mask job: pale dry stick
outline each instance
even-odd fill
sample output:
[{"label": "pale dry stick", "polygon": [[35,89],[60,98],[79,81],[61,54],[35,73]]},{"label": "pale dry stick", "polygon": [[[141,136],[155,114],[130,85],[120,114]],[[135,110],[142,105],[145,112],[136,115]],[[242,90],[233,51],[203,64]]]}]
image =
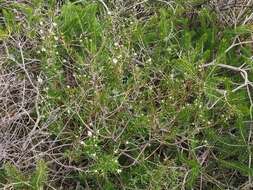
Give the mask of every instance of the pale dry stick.
[{"label": "pale dry stick", "polygon": [[[33,155],[36,155],[32,157],[28,157],[26,160],[27,162],[31,162],[33,160],[39,160],[35,158],[42,158],[48,156],[48,157],[57,156],[61,156],[60,158],[64,156],[64,153],[61,152],[57,153],[53,153],[51,152],[55,150],[58,151],[56,150],[60,151],[63,150],[61,149],[65,147],[69,147],[73,144],[63,144],[65,145],[60,145],[46,150],[41,152],[41,151],[36,152],[36,151],[33,152],[37,153]],[[50,141],[46,141],[42,143],[46,144],[44,143],[49,143],[50,145]],[[30,151],[28,152],[33,151],[33,147],[29,150]]]},{"label": "pale dry stick", "polygon": [[188,170],[184,176],[182,184],[181,190],[185,190],[186,183],[187,177],[189,174],[191,170]]},{"label": "pale dry stick", "polygon": [[3,190],[9,190],[14,189],[15,186],[18,185],[22,184],[28,186],[29,187],[33,187],[28,183],[30,182],[24,181],[20,182],[13,183],[5,184],[4,185]]},{"label": "pale dry stick", "polygon": [[[234,92],[235,92],[244,87],[248,88],[247,89],[248,96],[250,101],[250,114],[252,118],[252,113],[253,103],[250,90],[249,87],[249,86],[253,87],[253,86],[252,82],[248,80],[248,75],[247,71],[244,71],[246,70],[242,68],[243,65],[239,67],[236,67],[224,64],[215,64],[215,62],[212,62],[212,64],[204,65],[203,66],[203,67],[207,66],[214,65],[224,68],[239,72],[240,72],[240,73],[244,80],[244,83],[240,85],[236,88],[231,91]],[[227,97],[225,96],[224,96],[225,98]]]},{"label": "pale dry stick", "polygon": [[225,91],[222,97],[218,98],[214,103],[213,102],[211,106],[207,106],[207,109],[211,110],[211,109],[215,107],[216,104],[224,98],[225,98],[226,94],[226,91]]},{"label": "pale dry stick", "polygon": [[87,167],[78,168],[78,167],[70,165],[66,165],[62,163],[58,160],[54,158],[51,158],[53,162],[57,163],[59,165],[65,167],[63,168],[73,169],[74,171],[85,172],[85,169],[87,169]]},{"label": "pale dry stick", "polygon": [[51,187],[50,183],[46,183],[45,185],[53,190],[58,190],[56,189],[52,186]]},{"label": "pale dry stick", "polygon": [[159,146],[147,156],[144,160],[147,160],[153,155],[157,152],[162,145],[160,143]]},{"label": "pale dry stick", "polygon": [[199,189],[202,190],[203,188],[203,174],[201,172],[200,179],[200,185]]},{"label": "pale dry stick", "polygon": [[233,48],[240,45],[251,44],[253,44],[253,40],[249,40],[251,41],[247,41],[239,42],[234,44],[234,43],[228,48],[226,49],[225,53],[227,53]]},{"label": "pale dry stick", "polygon": [[32,138],[31,138],[35,133],[36,130],[39,126],[39,122],[40,122],[42,117],[41,116],[39,112],[38,103],[38,99],[39,95],[37,94],[35,103],[35,107],[37,115],[37,118],[32,130],[31,131],[28,135],[27,139],[28,137],[27,143],[23,145],[23,148],[25,149],[27,148],[24,148],[28,146],[28,142],[29,144],[32,140]]},{"label": "pale dry stick", "polygon": [[236,88],[231,91],[234,92],[235,92],[244,87],[249,85],[252,86],[253,86],[252,82],[248,80],[248,74],[245,70],[240,67],[235,67],[230,65],[222,64],[217,64],[213,61],[214,62],[207,64],[201,66],[204,68],[210,66],[217,66],[223,68],[224,68],[235,71],[240,72],[245,81],[243,81],[245,82]]},{"label": "pale dry stick", "polygon": [[[247,87],[247,91],[250,102],[250,117],[252,121],[253,117],[252,112],[253,106],[253,101],[251,95],[250,89],[248,85]],[[253,87],[252,84],[251,87]]]},{"label": "pale dry stick", "polygon": [[252,20],[253,20],[253,13],[252,13],[248,16],[246,16],[245,21],[244,19],[243,25],[245,25]]},{"label": "pale dry stick", "polygon": [[[129,155],[127,156],[130,156],[134,161],[130,164],[126,166],[121,166],[124,168],[128,168],[137,164],[140,157],[143,153],[149,144],[150,143],[146,143],[136,158],[134,158]],[[127,154],[125,153],[124,153],[125,155]]]},{"label": "pale dry stick", "polygon": [[[253,124],[251,123],[250,122],[249,127],[248,143],[248,146],[249,158],[248,164],[248,168],[251,169],[252,163],[252,155],[251,146],[252,130]],[[250,91],[249,86],[247,86],[247,91],[251,106],[250,104],[250,118],[252,122],[253,117],[252,112],[253,106],[253,102]],[[252,184],[252,179],[251,175],[248,176],[249,180],[249,184],[253,185]]]},{"label": "pale dry stick", "polygon": [[134,148],[129,148],[119,149],[120,153],[121,151],[123,155],[127,150],[127,152],[138,151],[139,150],[138,145],[137,145],[133,143],[130,143],[134,146],[136,147]]},{"label": "pale dry stick", "polygon": [[91,127],[87,124],[85,122],[82,118],[78,112],[76,112],[77,115],[82,123],[87,129],[93,133],[94,133],[94,130],[90,128]]},{"label": "pale dry stick", "polygon": [[[249,153],[248,160],[249,158],[248,165],[249,170],[251,170],[252,164],[252,153],[251,149],[252,145],[251,147],[252,135],[252,126],[253,128],[252,122],[249,127],[250,127],[248,138],[248,151]],[[253,185],[252,184],[252,178],[250,174],[248,177],[249,184]],[[252,121],[252,118],[251,119]]]},{"label": "pale dry stick", "polygon": [[[253,2],[252,0],[248,0],[247,4],[242,6],[244,7],[241,9],[240,8],[240,12],[238,14],[237,18],[239,21],[240,17],[241,17],[250,9],[252,8]],[[245,20],[247,19],[244,19],[243,23],[245,24]]]},{"label": "pale dry stick", "polygon": [[175,2],[173,1],[159,0],[156,1],[167,4],[173,11],[175,14],[175,9],[172,4],[173,3]]},{"label": "pale dry stick", "polygon": [[[61,151],[58,153],[49,153],[54,151],[61,150],[63,149],[61,148],[69,147],[73,146],[72,142],[70,145],[70,143],[66,143],[66,144],[59,145],[46,150],[44,152],[40,152],[39,154],[51,156],[49,155],[59,155],[64,156],[64,153]],[[48,141],[48,143],[54,143],[54,141]]]},{"label": "pale dry stick", "polygon": [[131,121],[127,121],[127,122],[121,131],[114,140],[117,141],[124,132],[128,125],[128,123]]},{"label": "pale dry stick", "polygon": [[238,1],[234,0],[232,4],[229,4],[230,1],[216,1],[218,0],[212,2],[213,6],[214,5],[217,12],[221,20],[228,25],[234,25],[234,27],[237,27],[238,24],[245,23],[245,21],[247,17],[246,13],[250,11],[252,9],[252,5],[253,1],[252,0]]},{"label": "pale dry stick", "polygon": [[110,11],[108,7],[104,1],[102,0],[98,0],[105,8],[108,14],[110,14]]},{"label": "pale dry stick", "polygon": [[[25,60],[22,47],[20,43],[20,41],[18,44],[21,57],[22,62],[22,66],[21,67],[24,71],[26,74],[29,81],[34,88],[38,93],[39,90],[38,89],[34,84],[27,70],[26,69],[25,64]],[[17,62],[16,60],[15,62]],[[20,65],[19,63],[18,65]]]},{"label": "pale dry stick", "polygon": [[[54,139],[54,140],[50,147],[51,147],[57,142],[61,140],[58,140],[68,125],[68,124],[71,119],[72,118],[68,118],[68,120],[67,120],[62,128]],[[69,108],[66,108],[66,112],[67,110]],[[73,114],[73,112],[71,116],[75,115]],[[55,120],[56,120],[57,116],[56,116]],[[65,112],[64,110],[63,112]],[[59,115],[58,117],[60,117]]]},{"label": "pale dry stick", "polygon": [[203,177],[204,179],[214,184],[220,188],[218,189],[222,189],[227,188],[230,190],[238,190],[238,189],[233,187],[229,185],[229,188],[228,186],[228,185],[221,182],[216,179],[212,176],[205,173],[204,172]]},{"label": "pale dry stick", "polygon": [[[9,161],[20,169],[27,169],[35,166],[35,160],[42,155],[43,149],[48,142],[48,134],[45,128],[37,128],[40,120],[40,115],[38,105],[38,99],[39,95],[37,87],[27,69],[27,64],[39,61],[35,59],[25,59],[23,52],[23,46],[21,42],[17,43],[21,59],[19,63],[14,57],[10,55],[6,43],[4,42],[6,57],[1,64],[0,76],[1,82],[5,89],[1,88],[0,96],[5,98],[0,98],[0,105],[1,109],[6,110],[1,120],[1,124],[0,142],[4,154],[1,154],[1,163]],[[4,66],[7,59],[14,61],[16,65],[11,67],[12,72],[10,72]],[[36,121],[30,114],[34,111],[34,107],[37,114]],[[20,71],[23,71],[21,75],[26,78],[21,81],[18,77]],[[31,158],[30,162],[26,161]],[[16,68],[17,65],[21,69]],[[22,75],[24,71],[25,75]]]},{"label": "pale dry stick", "polygon": [[[37,158],[39,154],[37,155],[38,150],[37,152],[35,149],[37,146],[39,151],[40,148],[42,144],[43,146],[43,139],[44,139],[48,138],[47,137],[43,135],[47,135],[47,133],[43,132],[42,129],[37,130],[36,128],[32,134],[30,130],[30,126],[25,123],[22,127],[19,123],[15,123],[15,121],[11,121],[11,125],[15,125],[14,127],[8,128],[9,127],[2,128],[5,138],[4,138],[2,143],[5,143],[7,147],[6,146],[5,151],[7,154],[4,159],[10,161],[19,168],[28,168],[35,165],[33,162],[27,163],[29,165],[22,167],[19,166],[24,165],[27,160],[27,158]],[[18,113],[20,109],[24,109],[24,114],[28,116],[32,122],[33,123],[37,123],[31,118],[30,114],[30,110],[26,110],[25,108],[28,103],[33,103],[33,96],[24,96],[27,92],[26,88],[22,87],[23,85],[20,86],[20,91],[16,91],[21,95],[20,104],[18,101],[16,106],[20,107],[15,114],[16,114],[17,119],[21,118],[21,120],[23,116]],[[34,145],[28,140],[27,142],[28,136],[35,139],[34,143],[35,142],[37,141],[39,143]],[[25,132],[22,132],[22,136],[21,137],[18,131],[18,130],[22,130]],[[14,85],[20,83],[15,83],[19,81],[13,81]],[[12,131],[17,124],[17,126],[20,125],[14,130],[16,131]],[[38,139],[42,139],[42,141],[38,141],[36,140]],[[27,149],[29,145],[32,149]],[[26,98],[31,97],[32,102],[31,100]],[[13,102],[14,106],[17,103]],[[10,93],[10,95],[14,95],[11,92]],[[17,93],[17,97],[19,96]],[[33,108],[29,106],[31,109]],[[27,146],[23,145],[27,144]],[[8,82],[10,81],[5,81]]]},{"label": "pale dry stick", "polygon": [[132,90],[130,88],[128,91],[119,95],[116,96],[118,96],[125,95],[123,100],[122,100],[120,104],[117,108],[113,109],[115,110],[113,111],[106,116],[105,119],[108,119],[117,113],[122,109],[123,105],[127,99],[130,91]]},{"label": "pale dry stick", "polygon": [[[135,160],[135,158],[128,154],[124,152],[121,152],[120,155],[124,155],[133,160]],[[129,167],[127,166],[125,167],[127,168]],[[124,167],[125,166],[122,166],[120,167]],[[135,162],[138,163],[138,162],[139,161]]]}]

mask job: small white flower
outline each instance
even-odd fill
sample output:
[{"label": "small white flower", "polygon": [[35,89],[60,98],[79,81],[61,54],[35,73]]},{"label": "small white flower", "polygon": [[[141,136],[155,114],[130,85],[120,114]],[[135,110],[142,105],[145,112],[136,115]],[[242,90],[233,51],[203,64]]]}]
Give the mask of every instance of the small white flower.
[{"label": "small white flower", "polygon": [[112,15],[112,12],[110,11],[106,12],[109,14],[107,15]]},{"label": "small white flower", "polygon": [[43,35],[44,31],[42,29],[39,31],[41,35],[42,33]]},{"label": "small white flower", "polygon": [[41,84],[43,83],[43,81],[41,77],[38,77],[38,83]]},{"label": "small white flower", "polygon": [[88,131],[87,134],[90,138],[92,136],[92,132],[90,131]]},{"label": "small white flower", "polygon": [[90,155],[93,157],[96,157],[96,153],[94,153]]},{"label": "small white flower", "polygon": [[120,45],[118,44],[120,43],[116,42],[115,41],[114,46],[118,47]]},{"label": "small white flower", "polygon": [[84,141],[80,141],[81,146],[82,145],[85,145],[85,142]]},{"label": "small white flower", "polygon": [[94,170],[95,173],[99,172],[97,171],[99,170]]},{"label": "small white flower", "polygon": [[69,85],[66,86],[69,90],[70,86]]},{"label": "small white flower", "polygon": [[129,141],[126,141],[126,144],[129,144]]},{"label": "small white flower", "polygon": [[42,26],[43,24],[43,22],[41,20],[39,24]]},{"label": "small white flower", "polygon": [[43,52],[45,52],[46,50],[43,46],[41,50]]},{"label": "small white flower", "polygon": [[54,36],[54,39],[57,41],[60,39],[56,36]]},{"label": "small white flower", "polygon": [[123,171],[120,169],[115,170],[118,172],[116,173],[121,173]]},{"label": "small white flower", "polygon": [[112,60],[114,64],[117,64],[118,62],[119,61],[115,58],[112,59],[114,60]]},{"label": "small white flower", "polygon": [[68,61],[65,59],[63,59],[63,63],[66,63]]},{"label": "small white flower", "polygon": [[52,24],[55,28],[57,25],[57,23],[53,22]]}]

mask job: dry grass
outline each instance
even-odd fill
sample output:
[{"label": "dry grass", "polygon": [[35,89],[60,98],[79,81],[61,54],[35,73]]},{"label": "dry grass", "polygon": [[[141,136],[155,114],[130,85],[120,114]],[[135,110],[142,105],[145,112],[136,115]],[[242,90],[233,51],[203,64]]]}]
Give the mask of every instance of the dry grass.
[{"label": "dry grass", "polygon": [[[243,36],[239,34],[234,35],[228,47],[216,58],[216,49],[211,49],[212,55],[207,58],[198,59],[194,52],[202,56],[205,48],[199,49],[193,40],[187,47],[187,37],[201,28],[195,18],[199,19],[202,8],[212,12],[210,6],[218,18],[216,23],[220,34],[224,28],[228,29],[251,25],[253,17],[252,9],[253,0],[243,1],[209,1],[200,6],[189,1],[184,3],[163,0],[151,1],[108,1],[100,0],[93,3],[99,8],[94,17],[98,24],[94,26],[86,20],[75,15],[70,11],[70,15],[77,19],[68,23],[67,27],[72,26],[79,33],[78,19],[88,23],[85,27],[86,33],[82,31],[80,36],[70,36],[55,21],[68,21],[69,17],[61,18],[63,8],[71,8],[63,6],[66,2],[62,1],[52,6],[42,3],[41,9],[32,8],[33,1],[0,1],[0,9],[13,11],[16,21],[21,26],[21,30],[13,29],[0,37],[0,155],[1,173],[9,162],[28,177],[37,168],[39,161],[44,160],[47,166],[48,182],[41,185],[48,189],[55,189],[51,186],[60,186],[64,189],[87,188],[104,189],[167,189],[203,189],[210,188],[248,189],[252,188],[252,157],[251,153],[252,137],[251,127],[253,102],[252,97],[252,67],[247,53],[247,61],[233,65],[225,61],[220,63],[220,57],[234,55],[248,45],[252,45],[252,34]],[[25,11],[13,8],[15,3],[29,7],[36,13],[39,19],[33,23]],[[6,178],[2,181],[0,176],[1,185],[6,189],[16,187],[15,181]],[[244,156],[243,167],[233,164],[240,155],[238,147],[242,147]],[[237,152],[231,155],[231,164],[226,156],[226,151],[230,151],[233,146]],[[251,125],[246,129],[237,128],[237,121]],[[6,24],[6,16],[0,11],[0,24]],[[189,6],[191,19],[182,17],[189,14],[184,6]],[[87,7],[75,2],[76,9]],[[28,179],[24,184],[30,187],[32,183]],[[188,20],[184,26],[181,18]],[[211,93],[205,90],[209,84]],[[192,36],[199,41],[199,36]],[[228,84],[223,81],[231,79]],[[234,97],[238,92],[238,100]]]},{"label": "dry grass", "polygon": [[215,1],[211,1],[211,5],[213,6],[217,13],[222,23],[226,24],[227,25],[236,27],[237,26],[244,25],[252,23],[253,19],[252,6],[253,8],[253,1],[251,0],[213,0]]}]

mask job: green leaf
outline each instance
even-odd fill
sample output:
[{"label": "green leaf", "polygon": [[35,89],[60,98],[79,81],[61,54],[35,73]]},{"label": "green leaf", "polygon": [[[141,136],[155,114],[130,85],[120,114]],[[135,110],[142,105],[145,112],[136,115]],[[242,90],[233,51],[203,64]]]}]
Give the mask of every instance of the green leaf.
[{"label": "green leaf", "polygon": [[8,10],[4,9],[2,10],[5,21],[5,26],[7,29],[9,33],[10,33],[15,30],[16,26],[15,28],[16,23],[15,20],[15,15],[13,14],[14,13]]},{"label": "green leaf", "polygon": [[41,160],[37,164],[36,170],[33,175],[32,175],[30,180],[31,182],[32,188],[35,190],[42,190],[45,182],[46,182],[47,178],[47,166],[45,162]]},{"label": "green leaf", "polygon": [[227,161],[223,160],[219,160],[219,161],[223,167],[224,167],[228,168],[233,169],[240,172],[240,173],[245,175],[246,176],[253,176],[253,168],[249,168],[248,166],[244,164],[239,162]]},{"label": "green leaf", "polygon": [[4,167],[7,178],[7,181],[8,179],[9,183],[12,183],[16,185],[14,185],[15,189],[26,189],[29,185],[29,184],[26,180],[25,176],[13,165],[9,163],[6,163]]},{"label": "green leaf", "polygon": [[7,31],[0,28],[0,40],[4,40],[4,39],[8,38],[9,35]]},{"label": "green leaf", "polygon": [[188,175],[187,186],[192,189],[194,186],[196,181],[199,176],[201,169],[201,167],[197,160],[193,160],[195,159],[189,160],[187,157],[182,154],[180,154],[179,157],[180,160],[188,166],[190,167],[190,171]]}]

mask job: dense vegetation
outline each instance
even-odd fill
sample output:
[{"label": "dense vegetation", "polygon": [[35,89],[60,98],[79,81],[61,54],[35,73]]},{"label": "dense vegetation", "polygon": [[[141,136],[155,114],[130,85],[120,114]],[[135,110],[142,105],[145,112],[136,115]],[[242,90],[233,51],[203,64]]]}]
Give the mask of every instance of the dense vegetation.
[{"label": "dense vegetation", "polygon": [[0,0],[0,187],[4,189],[65,189],[103,189],[107,190],[126,189],[160,190],[185,189],[253,189],[252,147],[253,107],[252,92],[253,68],[252,43],[253,33],[251,0],[224,4],[224,1],[184,0],[167,1],[163,0],[75,0],[69,1],[45,0]]}]

